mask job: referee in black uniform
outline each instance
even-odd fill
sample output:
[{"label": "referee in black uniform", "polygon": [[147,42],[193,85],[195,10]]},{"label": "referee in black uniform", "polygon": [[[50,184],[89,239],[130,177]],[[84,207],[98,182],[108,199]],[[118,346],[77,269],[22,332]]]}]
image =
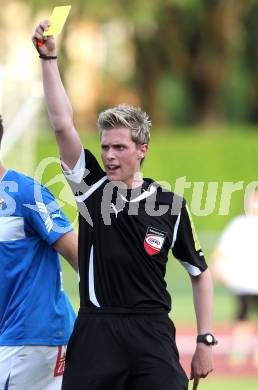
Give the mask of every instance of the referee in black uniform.
[{"label": "referee in black uniform", "polygon": [[140,167],[147,153],[151,126],[148,116],[138,108],[122,105],[102,112],[98,119],[103,170],[92,153],[82,147],[79,136],[74,127],[71,106],[62,84],[57,66],[55,41],[53,37],[47,38],[41,46],[37,47],[37,40],[41,40],[43,32],[48,26],[48,21],[43,21],[36,28],[33,39],[41,58],[45,96],[50,119],[54,128],[65,175],[74,192],[79,211],[79,263],[80,285],[80,309],[76,324],[67,349],[66,364],[62,390],[182,390],[188,388],[188,379],[180,364],[175,339],[175,328],[168,315],[171,308],[171,300],[164,278],[170,248],[191,276],[197,323],[197,345],[192,361],[190,379],[194,379],[193,389],[198,387],[199,378],[207,376],[213,369],[212,356],[212,347],[216,342],[212,333],[212,284],[209,271],[199,244],[185,200],[163,188],[151,179],[143,179],[140,173]]}]

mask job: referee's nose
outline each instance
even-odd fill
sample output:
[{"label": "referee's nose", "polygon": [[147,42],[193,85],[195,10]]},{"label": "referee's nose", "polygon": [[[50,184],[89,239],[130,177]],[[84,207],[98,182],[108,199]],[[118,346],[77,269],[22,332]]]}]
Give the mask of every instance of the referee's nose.
[{"label": "referee's nose", "polygon": [[105,151],[105,158],[109,161],[111,161],[115,159],[115,155],[114,150],[112,147],[109,147],[108,150]]}]

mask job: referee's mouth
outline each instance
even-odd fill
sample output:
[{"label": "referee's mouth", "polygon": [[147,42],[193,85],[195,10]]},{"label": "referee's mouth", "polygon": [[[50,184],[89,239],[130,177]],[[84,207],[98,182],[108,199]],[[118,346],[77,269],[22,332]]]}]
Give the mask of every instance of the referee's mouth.
[{"label": "referee's mouth", "polygon": [[112,173],[110,174],[117,172],[120,167],[119,165],[113,165],[109,164],[111,165],[106,165],[106,171],[107,175],[109,173]]}]

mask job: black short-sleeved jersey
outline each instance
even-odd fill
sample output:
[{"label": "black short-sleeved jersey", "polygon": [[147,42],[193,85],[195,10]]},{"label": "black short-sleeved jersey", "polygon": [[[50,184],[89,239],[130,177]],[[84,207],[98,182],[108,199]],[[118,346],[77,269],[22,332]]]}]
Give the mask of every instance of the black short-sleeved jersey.
[{"label": "black short-sleeved jersey", "polygon": [[79,211],[79,259],[80,281],[80,298],[82,307],[107,309],[112,308],[121,308],[128,309],[133,312],[142,309],[147,310],[160,309],[171,310],[171,299],[166,287],[165,276],[168,253],[171,248],[175,257],[180,260],[191,275],[198,275],[205,270],[207,266],[196,236],[189,212],[184,199],[164,189],[156,182],[150,179],[144,179],[143,187],[132,190],[127,190],[109,181],[94,156],[89,151],[85,149],[85,174],[83,180],[80,184],[71,183],[67,177],[74,191]]}]

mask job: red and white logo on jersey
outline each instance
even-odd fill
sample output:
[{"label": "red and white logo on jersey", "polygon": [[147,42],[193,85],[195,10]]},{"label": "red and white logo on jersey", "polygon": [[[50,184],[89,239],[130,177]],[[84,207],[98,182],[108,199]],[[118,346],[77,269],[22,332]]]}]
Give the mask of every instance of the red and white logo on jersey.
[{"label": "red and white logo on jersey", "polygon": [[61,376],[64,374],[65,362],[66,351],[66,347],[58,346],[58,353],[55,367],[54,372],[54,376]]},{"label": "red and white logo on jersey", "polygon": [[166,233],[162,231],[155,228],[149,227],[148,227],[144,242],[144,247],[146,251],[149,255],[154,255],[160,252],[162,248],[164,241],[165,241]]}]

